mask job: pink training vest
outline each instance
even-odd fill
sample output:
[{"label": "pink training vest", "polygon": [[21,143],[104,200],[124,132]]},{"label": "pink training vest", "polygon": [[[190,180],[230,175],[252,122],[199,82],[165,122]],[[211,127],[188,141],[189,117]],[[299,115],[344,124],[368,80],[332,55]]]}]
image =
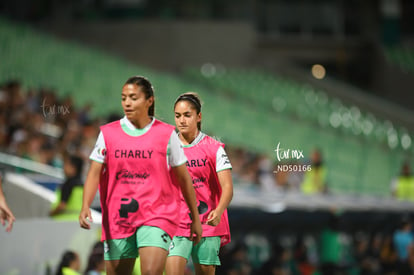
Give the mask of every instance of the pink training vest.
[{"label": "pink training vest", "polygon": [[[198,144],[190,147],[184,147],[184,151],[187,158],[187,167],[193,181],[193,185],[195,189],[198,202],[198,208],[203,229],[203,237],[221,236],[221,247],[230,242],[230,232],[227,212],[227,208],[223,213],[220,223],[216,226],[211,226],[206,224],[208,215],[211,211],[216,208],[221,197],[221,186],[218,179],[216,169],[216,154],[220,146],[224,147],[224,144],[217,141],[209,136],[205,136]],[[191,229],[191,221],[189,208],[185,203],[182,194],[180,195],[182,201],[180,215],[181,220],[177,231],[176,236],[182,236],[189,237]]]},{"label": "pink training vest", "polygon": [[171,237],[175,234],[178,224],[178,215],[180,206],[179,191],[178,185],[174,184],[171,178],[170,170],[167,165],[167,148],[170,137],[174,130],[174,126],[155,120],[152,126],[144,135],[133,137],[124,132],[119,121],[112,122],[101,127],[106,146],[106,163],[102,170],[99,187],[102,211],[102,240],[126,238],[132,235],[138,227],[145,225],[158,227],[162,229]]}]

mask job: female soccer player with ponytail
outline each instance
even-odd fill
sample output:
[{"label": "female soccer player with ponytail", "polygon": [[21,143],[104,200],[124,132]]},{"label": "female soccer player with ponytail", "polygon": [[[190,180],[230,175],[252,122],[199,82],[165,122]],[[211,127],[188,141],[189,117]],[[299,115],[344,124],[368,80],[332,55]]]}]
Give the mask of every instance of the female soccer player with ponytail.
[{"label": "female soccer player with ponytail", "polygon": [[[82,228],[90,229],[91,216],[90,207],[99,185],[102,213],[102,238],[105,248],[104,255],[107,275],[128,275],[132,273],[135,261],[139,252],[142,274],[162,274],[164,270],[170,242],[178,227],[180,203],[180,189],[193,217],[190,223],[191,238],[196,244],[200,240],[202,229],[197,210],[196,199],[191,179],[186,167],[186,158],[173,126],[162,122],[154,118],[154,92],[151,83],[145,77],[137,76],[128,79],[122,89],[122,105],[125,115],[122,119],[102,126],[95,148],[90,156],[92,160],[84,187],[83,203],[79,221]],[[173,176],[179,184],[174,183]]]},{"label": "female soccer player with ponytail", "polygon": [[220,265],[219,252],[220,247],[230,242],[230,233],[227,212],[227,208],[233,196],[233,187],[230,162],[224,149],[224,144],[201,132],[201,102],[196,93],[186,93],[179,96],[174,104],[175,122],[179,133],[179,137],[187,157],[187,167],[190,173],[196,193],[200,218],[203,229],[202,240],[197,244],[193,244],[190,239],[192,235],[190,226],[192,215],[187,207],[183,204],[181,211],[181,221],[178,230],[173,239],[167,260],[166,271],[167,275],[183,275],[188,261],[191,255],[197,275],[206,275],[215,274],[215,267]]}]

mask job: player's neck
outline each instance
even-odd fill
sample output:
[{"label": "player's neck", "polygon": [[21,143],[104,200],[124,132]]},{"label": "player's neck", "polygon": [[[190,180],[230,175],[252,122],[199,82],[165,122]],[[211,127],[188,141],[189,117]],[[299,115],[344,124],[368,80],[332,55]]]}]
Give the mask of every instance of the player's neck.
[{"label": "player's neck", "polygon": [[151,123],[152,119],[150,116],[146,116],[144,117],[135,119],[129,121],[138,129],[142,129],[146,126]]},{"label": "player's neck", "polygon": [[198,129],[196,132],[195,130],[195,132],[186,134],[180,133],[180,138],[182,142],[184,145],[188,145],[192,143],[195,140],[199,133]]}]

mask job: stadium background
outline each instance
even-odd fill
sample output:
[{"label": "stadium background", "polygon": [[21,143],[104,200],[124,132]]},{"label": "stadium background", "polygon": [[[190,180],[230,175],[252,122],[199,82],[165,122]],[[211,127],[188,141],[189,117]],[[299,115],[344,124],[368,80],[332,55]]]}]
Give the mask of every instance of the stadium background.
[{"label": "stadium background", "polygon": [[[247,264],[254,274],[271,255],[270,247],[279,244],[291,248],[297,239],[304,239],[309,250],[315,249],[317,236],[328,223],[333,209],[339,214],[344,246],[352,247],[353,240],[362,235],[369,239],[377,233],[385,234],[394,231],[401,216],[412,215],[413,204],[392,199],[390,188],[392,180],[397,177],[404,161],[412,161],[414,124],[413,107],[414,68],[413,25],[414,5],[409,1],[346,1],[342,0],[298,1],[246,1],[150,1],[140,0],[104,1],[17,1],[0,4],[0,80],[5,90],[15,88],[10,81],[17,81],[19,89],[27,100],[34,91],[44,92],[32,109],[39,114],[44,126],[37,133],[53,140],[66,131],[60,120],[66,121],[76,113],[88,113],[90,126],[121,115],[118,91],[127,77],[137,74],[145,75],[153,82],[156,92],[156,114],[160,118],[173,124],[172,103],[179,93],[190,90],[198,92],[203,100],[203,130],[225,142],[234,168],[235,195],[229,212],[233,241],[229,249],[247,248]],[[263,191],[259,175],[273,175],[273,167],[265,164],[277,162],[275,150],[279,142],[285,148],[303,150],[306,164],[314,148],[320,148],[329,173],[328,194],[305,196],[290,186],[279,186],[267,192]],[[20,127],[10,119],[23,111],[23,105],[1,107],[13,111],[2,116],[4,122],[1,149],[1,166],[4,173],[14,172],[11,178],[23,175],[52,190],[62,181],[60,167],[45,167],[38,163],[27,163],[10,144],[11,135]],[[34,229],[39,219],[50,227],[57,226],[43,216],[48,204],[26,205],[31,199],[22,201],[20,191],[14,191],[11,180],[4,183],[7,198],[18,219],[15,232],[9,235],[0,234],[1,242],[15,244],[25,231],[18,223]],[[65,247],[47,245],[48,249],[57,253],[45,262],[54,264]],[[343,263],[355,272],[359,268],[351,258],[343,255]],[[88,249],[76,243],[64,244],[82,252]],[[13,256],[2,246],[1,256],[5,261]],[[318,264],[318,255],[310,252],[313,263]],[[3,272],[16,272],[21,264],[16,264],[14,271],[4,268]],[[42,267],[37,266],[35,274],[44,274]],[[38,247],[27,250],[38,252]],[[36,264],[46,266],[39,260]]]}]

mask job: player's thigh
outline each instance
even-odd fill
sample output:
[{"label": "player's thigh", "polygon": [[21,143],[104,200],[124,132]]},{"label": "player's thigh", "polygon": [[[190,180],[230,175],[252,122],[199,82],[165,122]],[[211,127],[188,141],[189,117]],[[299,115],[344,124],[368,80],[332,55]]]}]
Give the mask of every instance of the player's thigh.
[{"label": "player's thigh", "polygon": [[158,247],[149,246],[147,247],[140,247],[139,250],[140,259],[141,267],[141,275],[162,275],[166,264],[167,254],[168,256],[168,251],[162,248]]},{"label": "player's thigh", "polygon": [[166,275],[183,275],[185,272],[187,261],[185,258],[178,256],[168,256],[167,259],[166,266],[165,271],[166,269]]},{"label": "player's thigh", "polygon": [[106,260],[105,262],[106,274],[109,275],[131,275],[133,270],[135,261],[137,259],[133,258],[127,258],[129,259],[110,260]]},{"label": "player's thigh", "polygon": [[167,233],[158,227],[146,226],[141,226],[137,231],[137,243],[139,251],[141,266],[141,274],[145,275],[150,274],[162,274],[165,267],[167,255],[168,255],[168,249],[171,243],[171,239]]}]

